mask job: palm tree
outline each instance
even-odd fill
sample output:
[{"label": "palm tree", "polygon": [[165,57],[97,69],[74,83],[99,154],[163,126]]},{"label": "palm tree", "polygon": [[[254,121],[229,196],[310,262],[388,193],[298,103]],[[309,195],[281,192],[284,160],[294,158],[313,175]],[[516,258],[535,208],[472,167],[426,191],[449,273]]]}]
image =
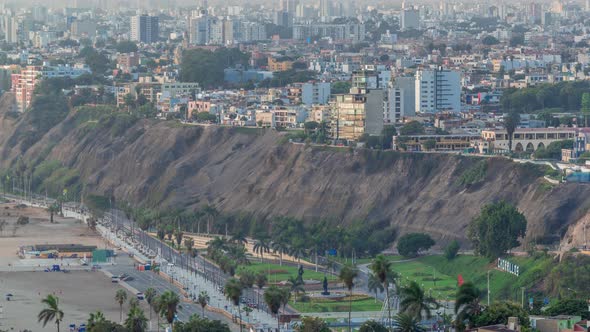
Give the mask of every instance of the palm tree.
[{"label": "palm tree", "polygon": [[50,223],[54,223],[54,215],[59,212],[59,206],[56,204],[51,204],[47,209],[50,215]]},{"label": "palm tree", "polygon": [[230,240],[232,243],[245,245],[249,242],[248,241],[244,234],[240,233],[233,235]]},{"label": "palm tree", "polygon": [[281,300],[281,302],[283,306],[283,313],[284,313],[286,309],[286,305],[287,305],[291,297],[291,292],[289,288],[280,288]]},{"label": "palm tree", "polygon": [[263,261],[263,257],[264,253],[268,253],[270,251],[269,249],[269,245],[267,239],[262,237],[256,240],[253,247],[253,251],[257,254],[259,254],[261,258],[261,264]]},{"label": "palm tree", "polygon": [[103,313],[99,311],[95,312],[97,313],[90,313],[89,318],[87,322],[87,327],[89,331],[93,331],[92,330],[96,324],[105,322],[106,320]]},{"label": "palm tree", "polygon": [[207,242],[207,246],[208,252],[210,252],[216,250],[223,249],[225,248],[227,244],[225,240],[223,238],[219,237],[215,237],[214,239]]},{"label": "palm tree", "polygon": [[144,294],[146,301],[150,306],[149,316],[150,322],[152,319],[152,308],[154,301],[155,297],[156,299],[157,294],[156,290],[154,288],[150,287],[144,292]]},{"label": "palm tree", "polygon": [[400,292],[401,297],[400,308],[401,311],[410,315],[418,319],[424,318],[429,319],[432,317],[431,313],[431,309],[436,309],[440,305],[431,297],[426,295],[420,285],[413,280],[407,287],[403,287]]},{"label": "palm tree", "polygon": [[277,319],[277,323],[278,329],[276,330],[280,330],[280,320],[279,311],[282,304],[282,297],[281,290],[277,286],[273,285],[268,287],[264,293],[264,300],[270,310],[272,314],[276,315]]},{"label": "palm tree", "polygon": [[375,301],[376,303],[377,299],[378,292],[381,293],[385,290],[379,279],[373,273],[369,273],[368,278],[368,282],[367,286],[369,291],[375,293]]},{"label": "palm tree", "polygon": [[[266,274],[262,271],[260,271],[256,274],[255,278],[255,282],[260,291],[262,291],[268,280]],[[259,292],[257,292],[257,299],[258,307],[260,307],[260,299]]]},{"label": "palm tree", "polygon": [[177,230],[176,230],[174,234],[175,236],[177,247],[180,250],[182,242],[184,235],[184,233],[179,229]]},{"label": "palm tree", "polygon": [[177,310],[180,300],[179,296],[175,293],[169,290],[162,293],[158,299],[158,303],[160,315],[165,317],[172,330],[174,326],[173,325]]},{"label": "palm tree", "polygon": [[160,325],[160,320],[162,309],[161,311],[162,307],[160,300],[160,298],[161,297],[157,296],[152,300],[152,304],[151,306],[153,310],[157,315],[157,331],[159,331]]},{"label": "palm tree", "polygon": [[466,282],[461,285],[457,291],[456,295],[455,308],[456,320],[458,324],[462,324],[465,320],[469,321],[468,326],[471,326],[473,322],[473,318],[478,315],[481,311],[481,307],[479,302],[480,298],[481,292],[472,282]]},{"label": "palm tree", "polygon": [[292,276],[290,276],[287,281],[290,291],[295,293],[295,303],[299,297],[299,293],[304,293],[305,291],[304,285],[299,278]]},{"label": "palm tree", "polygon": [[202,211],[207,218],[207,234],[211,233],[210,232],[210,226],[211,224],[219,214],[217,210],[214,206],[206,205],[202,208]]},{"label": "palm tree", "polygon": [[242,284],[238,279],[234,278],[230,278],[226,283],[224,288],[225,292],[226,298],[232,302],[234,306],[237,306],[238,310],[239,317],[240,323],[240,331],[242,331],[242,324],[241,311],[239,306],[240,302],[240,298],[242,294]]},{"label": "palm tree", "polygon": [[122,315],[123,305],[126,301],[127,299],[127,293],[124,289],[120,289],[116,291],[115,298],[116,302],[120,305],[120,321],[122,321]]},{"label": "palm tree", "polygon": [[194,244],[194,239],[191,237],[186,237],[184,241],[184,244],[190,256],[192,256]]},{"label": "palm tree", "polygon": [[396,273],[392,271],[391,266],[392,263],[383,255],[379,254],[373,261],[369,267],[375,276],[376,276],[383,286],[385,290],[388,310],[388,325],[391,330],[391,299],[389,294],[389,290],[390,282],[395,282]]},{"label": "palm tree", "polygon": [[278,253],[279,254],[279,258],[280,266],[282,266],[283,259],[283,255],[289,251],[289,247],[285,242],[281,241],[271,242],[271,249],[272,247],[274,253]]},{"label": "palm tree", "polygon": [[129,311],[127,317],[125,321],[125,327],[131,332],[142,332],[146,331],[147,327],[147,319],[142,309],[138,306],[132,306]]},{"label": "palm tree", "polygon": [[402,332],[424,332],[425,330],[420,324],[419,319],[413,316],[406,313],[401,313],[396,316],[397,327],[395,331]]},{"label": "palm tree", "polygon": [[349,291],[349,312],[348,321],[349,331],[352,332],[351,322],[352,300],[352,290],[354,286],[354,280],[358,275],[358,269],[354,266],[346,264],[341,270],[340,269],[339,278],[344,284]]},{"label": "palm tree", "polygon": [[301,257],[305,256],[307,252],[306,245],[301,242],[291,247],[289,254],[298,260],[298,263],[300,263],[301,259]]},{"label": "palm tree", "polygon": [[42,322],[44,328],[49,321],[54,321],[57,327],[57,331],[60,332],[60,324],[64,317],[64,313],[59,306],[59,298],[53,295],[49,295],[40,302],[46,306],[38,315],[38,322]]},{"label": "palm tree", "polygon": [[201,305],[202,309],[202,317],[205,317],[204,312],[204,311],[206,307],[210,301],[210,298],[207,292],[205,291],[201,291],[198,296],[197,302]]}]

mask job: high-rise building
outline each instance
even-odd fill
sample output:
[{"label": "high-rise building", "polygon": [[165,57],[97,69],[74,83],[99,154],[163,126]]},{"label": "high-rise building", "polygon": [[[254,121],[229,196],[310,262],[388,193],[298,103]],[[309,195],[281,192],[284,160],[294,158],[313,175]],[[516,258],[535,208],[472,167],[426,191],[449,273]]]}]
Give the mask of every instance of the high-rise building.
[{"label": "high-rise building", "polygon": [[461,93],[460,74],[458,71],[439,69],[433,70],[427,69],[417,71],[415,77],[415,94],[416,112],[427,113],[432,113],[446,111],[460,112],[461,108],[460,97]]},{"label": "high-rise building", "polygon": [[321,18],[328,18],[332,16],[333,16],[331,0],[320,0],[320,4],[319,13]]},{"label": "high-rise building", "polygon": [[383,129],[383,103],[384,97],[383,90],[379,89],[372,89],[368,90],[355,88],[352,88],[348,94],[336,95],[332,106],[331,134],[333,138],[343,140],[357,140],[365,134],[374,135],[380,135]]},{"label": "high-rise building", "polygon": [[71,34],[74,39],[87,38],[91,40],[95,38],[96,34],[97,26],[95,22],[87,20],[77,20],[72,23],[70,28]]},{"label": "high-rise building", "polygon": [[400,18],[401,26],[402,30],[417,29],[419,29],[420,25],[420,18],[419,11],[412,9],[405,9],[401,11]]},{"label": "high-rise building", "polygon": [[131,18],[131,32],[130,37],[131,40],[143,43],[151,43],[156,42],[159,38],[159,17],[155,16],[142,15],[138,15]]},{"label": "high-rise building", "polygon": [[281,0],[280,4],[281,2],[280,10],[286,12],[291,13],[289,14],[294,15],[296,11],[297,6],[299,5],[299,1],[297,0]]},{"label": "high-rise building", "polygon": [[19,23],[18,19],[15,17],[10,16],[6,16],[4,17],[5,23],[4,21],[5,33],[5,39],[8,44],[14,44],[18,43],[19,39],[18,35]]},{"label": "high-rise building", "polygon": [[390,83],[387,92],[384,107],[384,119],[385,123],[400,123],[406,117],[415,115],[415,79],[412,75],[407,77],[397,77],[392,81]]},{"label": "high-rise building", "polygon": [[330,98],[331,92],[331,84],[328,82],[309,82],[303,84],[301,90],[301,99],[302,103],[308,106],[317,105],[323,105],[327,104]]}]

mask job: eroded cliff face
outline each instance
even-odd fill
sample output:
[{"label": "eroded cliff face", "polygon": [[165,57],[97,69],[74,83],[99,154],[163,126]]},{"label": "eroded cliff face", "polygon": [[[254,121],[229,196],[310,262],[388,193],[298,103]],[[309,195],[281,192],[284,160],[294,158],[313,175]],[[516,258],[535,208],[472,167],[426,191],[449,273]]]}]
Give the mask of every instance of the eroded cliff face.
[{"label": "eroded cliff face", "polygon": [[[482,205],[499,200],[505,200],[517,206],[528,218],[528,235],[530,239],[558,240],[571,224],[585,215],[590,202],[590,185],[570,184],[551,187],[543,184],[542,175],[536,167],[516,164],[503,158],[478,158],[441,154],[411,154],[327,148],[311,147],[281,143],[281,134],[273,131],[260,132],[218,127],[183,126],[170,122],[140,120],[121,133],[114,134],[111,127],[96,128],[80,123],[72,115],[43,135],[38,142],[24,144],[19,132],[28,128],[26,116],[14,117],[0,111],[0,169],[12,168],[19,157],[32,166],[44,160],[58,160],[64,167],[77,170],[85,193],[113,195],[119,200],[152,206],[197,207],[209,202],[223,212],[249,212],[261,218],[277,215],[286,215],[310,220],[326,218],[345,225],[355,219],[387,221],[397,227],[401,233],[413,231],[428,232],[443,243],[451,239],[464,241],[467,225],[479,212]],[[460,178],[479,163],[485,163],[486,173],[477,183],[469,185],[461,184]]]}]

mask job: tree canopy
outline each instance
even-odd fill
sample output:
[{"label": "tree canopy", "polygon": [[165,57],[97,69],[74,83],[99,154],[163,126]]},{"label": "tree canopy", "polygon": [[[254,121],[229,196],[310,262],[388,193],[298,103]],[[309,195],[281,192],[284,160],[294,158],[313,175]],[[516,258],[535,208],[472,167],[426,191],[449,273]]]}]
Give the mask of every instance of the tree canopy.
[{"label": "tree canopy", "polygon": [[518,211],[515,207],[503,201],[486,205],[481,210],[480,215],[473,220],[469,226],[467,237],[471,240],[476,253],[487,257],[493,259],[501,256],[511,249],[519,245],[518,239],[525,235],[527,222],[523,214]]},{"label": "tree canopy", "polygon": [[399,240],[397,246],[398,251],[400,255],[407,257],[415,257],[422,251],[430,249],[435,243],[433,239],[427,234],[419,233],[410,233],[402,236]]},{"label": "tree canopy", "polygon": [[406,136],[409,135],[417,135],[424,134],[424,128],[423,124],[417,121],[410,121],[400,128],[400,135]]},{"label": "tree canopy", "polygon": [[562,140],[560,141],[555,141],[551,143],[545,148],[541,148],[537,149],[534,153],[534,157],[538,159],[561,159],[561,149],[572,149],[574,144],[573,140]]},{"label": "tree canopy", "polygon": [[236,48],[220,48],[214,51],[201,49],[187,50],[183,53],[180,71],[180,80],[184,82],[196,82],[206,88],[212,88],[221,86],[224,81],[224,69],[238,65],[236,64],[247,65],[249,56]]}]

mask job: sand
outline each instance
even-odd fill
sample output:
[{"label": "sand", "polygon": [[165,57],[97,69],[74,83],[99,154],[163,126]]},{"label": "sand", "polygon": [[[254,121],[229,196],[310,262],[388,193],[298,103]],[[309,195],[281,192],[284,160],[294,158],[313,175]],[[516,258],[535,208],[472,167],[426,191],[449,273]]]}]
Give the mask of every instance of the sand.
[{"label": "sand", "polygon": [[[59,297],[61,306],[65,316],[61,331],[68,331],[67,326],[72,323],[76,324],[85,323],[90,312],[102,311],[107,319],[117,322],[119,321],[119,305],[114,298],[116,291],[121,287],[118,283],[113,283],[100,271],[95,272],[73,271],[69,273],[57,272],[0,272],[0,304],[3,308],[3,313],[0,317],[0,330],[9,330],[13,328],[17,331],[28,329],[34,331],[55,331],[55,324],[51,323],[44,328],[37,321],[37,315],[44,307],[40,302],[47,294],[54,294]],[[149,316],[148,307],[145,301],[140,301],[147,318]],[[123,307],[123,319],[124,319],[129,306],[126,302]],[[8,292],[14,295],[12,301],[7,301],[5,296]],[[128,299],[136,295],[128,292]]]},{"label": "sand", "polygon": [[[53,225],[49,221],[49,214],[45,209],[28,207],[22,208],[18,208],[13,204],[7,203],[5,204],[0,204],[0,223],[4,220],[7,224],[0,233],[0,266],[6,266],[9,264],[18,265],[23,263],[17,255],[18,247],[23,245],[46,244],[73,244],[94,245],[101,248],[105,246],[104,240],[95,232],[91,230],[84,224],[77,220],[70,218],[61,218],[55,214]],[[15,233],[14,232],[16,221],[20,215],[30,217],[29,224],[22,226],[18,226]]]}]

